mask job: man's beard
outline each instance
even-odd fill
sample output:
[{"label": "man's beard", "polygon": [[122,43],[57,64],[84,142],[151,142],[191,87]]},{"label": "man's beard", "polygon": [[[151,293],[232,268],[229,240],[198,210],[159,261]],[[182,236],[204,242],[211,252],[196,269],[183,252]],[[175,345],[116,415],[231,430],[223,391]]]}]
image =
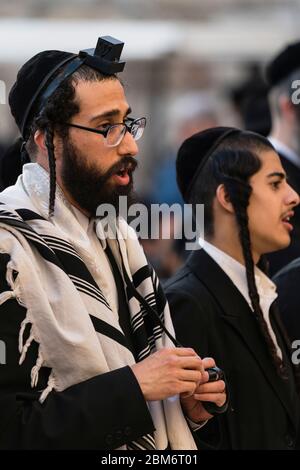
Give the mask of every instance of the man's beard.
[{"label": "man's beard", "polygon": [[[96,216],[97,208],[102,204],[110,204],[114,207],[117,216],[119,213],[119,196],[127,196],[127,208],[134,202],[133,181],[132,174],[137,165],[137,161],[132,156],[124,156],[119,161],[104,172],[92,165],[88,166],[86,162],[86,156],[74,148],[71,142],[68,140],[64,142],[62,160],[62,173],[61,175],[64,186],[81,208],[88,212],[90,216]],[[112,176],[125,168],[130,178],[128,185],[120,185],[114,184],[109,180]]]}]

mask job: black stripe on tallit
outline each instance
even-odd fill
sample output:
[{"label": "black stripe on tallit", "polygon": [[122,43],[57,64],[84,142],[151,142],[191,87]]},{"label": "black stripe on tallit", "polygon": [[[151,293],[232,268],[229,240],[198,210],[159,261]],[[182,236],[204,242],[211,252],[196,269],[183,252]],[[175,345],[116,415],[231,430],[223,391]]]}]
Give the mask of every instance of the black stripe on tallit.
[{"label": "black stripe on tallit", "polygon": [[30,240],[30,241],[39,252],[43,258],[57,266],[61,269],[64,270],[61,264],[55,255],[55,254],[50,248],[46,246],[41,237],[27,224],[21,220],[17,220],[14,218],[10,218],[2,215],[0,210],[0,222],[4,223],[17,229],[22,233],[25,238]]},{"label": "black stripe on tallit", "polygon": [[22,208],[20,209],[16,209],[15,212],[19,214],[19,215],[24,221],[33,220],[42,220],[46,221],[46,219],[40,215],[28,209],[24,209]]},{"label": "black stripe on tallit", "polygon": [[117,342],[121,345],[125,347],[130,351],[131,351],[126,338],[121,332],[109,324],[98,318],[92,315],[90,315],[91,320],[96,331],[97,332],[106,336]]},{"label": "black stripe on tallit", "polygon": [[[145,265],[136,272],[132,277],[132,281],[134,285],[135,289],[136,288],[146,279],[151,277],[150,274],[151,276],[150,270],[148,265]],[[131,290],[127,288],[126,292],[128,300],[128,301],[134,296]]]},{"label": "black stripe on tallit", "polygon": [[[3,222],[20,230],[24,236],[32,242],[43,258],[57,266],[69,275],[70,274],[82,279],[91,285],[91,289],[94,289],[101,298],[105,300],[104,296],[87,268],[83,262],[75,256],[58,249],[52,249],[47,246],[47,242],[43,240],[43,237],[39,234],[29,225],[21,219],[17,220],[12,212],[11,216],[12,218],[6,216],[1,216],[4,211],[0,211],[0,219]],[[30,220],[38,219],[45,220],[45,219],[34,212],[26,209],[19,209],[17,210],[19,217],[22,214]],[[73,247],[73,249],[76,254],[76,250]],[[30,234],[27,233],[29,230]]]}]

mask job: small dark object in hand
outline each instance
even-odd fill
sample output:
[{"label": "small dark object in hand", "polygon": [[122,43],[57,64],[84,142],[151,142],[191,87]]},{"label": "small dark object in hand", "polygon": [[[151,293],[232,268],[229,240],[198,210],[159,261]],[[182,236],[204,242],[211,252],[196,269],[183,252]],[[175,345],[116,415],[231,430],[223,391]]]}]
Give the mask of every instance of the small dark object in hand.
[{"label": "small dark object in hand", "polygon": [[209,379],[208,382],[216,381],[220,380],[224,380],[224,374],[222,370],[220,368],[216,367],[213,367],[206,369],[206,373],[207,371],[209,375]]}]

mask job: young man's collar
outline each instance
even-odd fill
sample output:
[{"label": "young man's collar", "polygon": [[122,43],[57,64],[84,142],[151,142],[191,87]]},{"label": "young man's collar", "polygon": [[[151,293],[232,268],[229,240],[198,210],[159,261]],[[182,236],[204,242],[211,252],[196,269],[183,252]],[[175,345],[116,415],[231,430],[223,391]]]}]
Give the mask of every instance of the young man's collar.
[{"label": "young man's collar", "polygon": [[[246,299],[250,301],[248,292],[246,272],[245,266],[220,249],[205,240],[201,239],[199,241],[200,245],[206,252],[221,268],[228,276],[240,291]],[[276,286],[259,268],[255,266],[255,280],[259,294],[268,297],[273,300],[277,297]]]}]

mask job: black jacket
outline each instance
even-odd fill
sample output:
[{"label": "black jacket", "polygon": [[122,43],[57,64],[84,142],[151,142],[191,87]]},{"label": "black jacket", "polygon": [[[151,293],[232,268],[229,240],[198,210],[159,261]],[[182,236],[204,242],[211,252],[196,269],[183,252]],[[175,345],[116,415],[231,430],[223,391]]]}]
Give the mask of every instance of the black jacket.
[{"label": "black jacket", "polygon": [[[6,356],[5,364],[0,364],[0,449],[114,449],[147,433],[153,432],[154,426],[140,388],[130,367],[126,367],[100,375],[68,388],[62,392],[52,391],[42,406],[38,400],[40,395],[38,391],[45,388],[50,371],[46,368],[41,368],[38,387],[31,390],[30,381],[30,372],[37,359],[38,345],[34,344],[29,348],[24,363],[19,367],[18,337],[21,323],[26,314],[26,310],[18,304],[14,298],[0,305],[0,341],[5,344]],[[0,258],[0,293],[9,289],[5,279],[8,255],[2,254]]]},{"label": "black jacket", "polygon": [[[177,336],[182,345],[194,348],[201,357],[213,357],[217,365],[225,371],[230,395],[230,406],[228,412],[212,419],[198,432],[199,448],[242,449],[291,449],[297,446],[299,419],[299,401],[295,391],[295,385],[291,367],[288,368],[289,380],[285,383],[278,375],[272,363],[265,343],[256,320],[247,302],[224,272],[203,249],[193,252],[182,269],[166,285],[166,291]],[[273,314],[272,322],[278,341],[284,351],[285,363],[289,363],[277,319]]]},{"label": "black jacket", "polygon": [[300,340],[300,258],[298,258],[285,267],[279,271],[273,279],[276,284],[279,295],[279,307],[282,321],[285,326],[291,341]]}]

